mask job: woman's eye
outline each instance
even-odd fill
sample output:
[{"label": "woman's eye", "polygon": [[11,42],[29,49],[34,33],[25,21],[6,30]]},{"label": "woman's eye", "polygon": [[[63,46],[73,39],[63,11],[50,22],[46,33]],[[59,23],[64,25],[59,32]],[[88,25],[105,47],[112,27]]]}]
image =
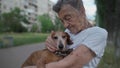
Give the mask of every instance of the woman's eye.
[{"label": "woman's eye", "polygon": [[71,21],[72,16],[71,18],[71,16],[66,16],[65,19],[67,21]]},{"label": "woman's eye", "polygon": [[70,17],[66,17],[65,20],[70,20],[72,18]]},{"label": "woman's eye", "polygon": [[53,36],[53,39],[57,39],[59,38],[55,36],[54,38]]}]

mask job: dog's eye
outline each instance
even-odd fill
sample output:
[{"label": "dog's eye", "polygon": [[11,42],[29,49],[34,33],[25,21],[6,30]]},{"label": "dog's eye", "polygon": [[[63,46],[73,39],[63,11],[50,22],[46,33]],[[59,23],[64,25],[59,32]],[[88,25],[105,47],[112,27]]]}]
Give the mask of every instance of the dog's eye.
[{"label": "dog's eye", "polygon": [[59,38],[55,36],[55,37],[52,38],[57,39]]},{"label": "dog's eye", "polygon": [[62,38],[66,38],[66,36],[62,36]]}]

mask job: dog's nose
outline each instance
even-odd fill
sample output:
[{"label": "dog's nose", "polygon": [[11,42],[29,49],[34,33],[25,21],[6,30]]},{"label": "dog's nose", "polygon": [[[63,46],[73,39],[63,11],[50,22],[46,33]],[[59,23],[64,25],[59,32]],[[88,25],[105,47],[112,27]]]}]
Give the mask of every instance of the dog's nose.
[{"label": "dog's nose", "polygon": [[63,45],[61,45],[63,44],[59,45],[59,49],[62,50],[63,49]]}]

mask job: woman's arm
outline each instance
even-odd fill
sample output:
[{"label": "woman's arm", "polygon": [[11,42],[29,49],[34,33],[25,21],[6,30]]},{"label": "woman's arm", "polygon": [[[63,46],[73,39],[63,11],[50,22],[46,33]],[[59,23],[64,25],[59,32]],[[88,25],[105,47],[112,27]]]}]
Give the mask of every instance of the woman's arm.
[{"label": "woman's arm", "polygon": [[88,48],[84,45],[83,44],[81,45],[77,48],[69,55],[63,59],[57,62],[50,63],[46,65],[46,68],[81,68],[91,60],[95,55],[95,53],[93,52]]}]

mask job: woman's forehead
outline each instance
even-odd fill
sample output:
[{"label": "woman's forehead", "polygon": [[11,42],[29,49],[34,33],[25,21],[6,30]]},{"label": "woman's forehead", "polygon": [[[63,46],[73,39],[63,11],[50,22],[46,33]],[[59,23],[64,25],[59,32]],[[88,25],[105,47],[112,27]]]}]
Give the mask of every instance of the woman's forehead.
[{"label": "woman's forehead", "polygon": [[58,14],[60,17],[65,15],[68,14],[74,13],[78,12],[78,10],[69,5],[63,5],[61,9]]},{"label": "woman's forehead", "polygon": [[62,6],[62,7],[58,14],[59,17],[62,17],[69,14],[78,12],[78,10],[77,10],[71,6],[69,5],[66,5]]}]

